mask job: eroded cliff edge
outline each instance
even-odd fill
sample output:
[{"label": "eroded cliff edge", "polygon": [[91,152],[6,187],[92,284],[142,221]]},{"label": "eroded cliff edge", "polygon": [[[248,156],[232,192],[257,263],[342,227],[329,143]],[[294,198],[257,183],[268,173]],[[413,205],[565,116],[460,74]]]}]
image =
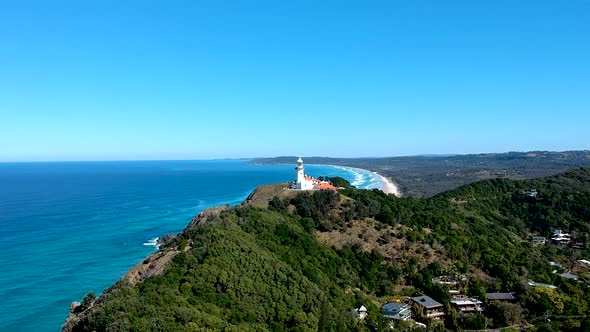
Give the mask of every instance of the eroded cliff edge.
[{"label": "eroded cliff edge", "polygon": [[[174,240],[179,236],[191,229],[205,224],[211,220],[219,216],[222,212],[230,209],[230,205],[223,205],[204,210],[192,219],[181,233],[175,236],[170,234],[160,240],[160,247],[158,251],[150,255],[140,263],[131,268],[127,273],[112,286],[104,291],[101,296],[87,303],[73,302],[70,308],[70,312],[62,328],[62,332],[71,332],[76,325],[94,305],[99,304],[105,296],[119,291],[119,286],[131,287],[148,278],[163,274],[166,268],[174,257],[182,251],[190,250],[191,246],[191,242],[181,242],[176,244]],[[277,196],[289,196],[294,193],[284,190],[289,185],[286,183],[277,183],[279,184],[262,185],[257,187],[241,204],[262,207],[268,206],[268,201]]]},{"label": "eroded cliff edge", "polygon": [[[131,268],[128,272],[111,287],[105,290],[102,295],[89,303],[83,305],[78,302],[73,302],[70,308],[70,312],[62,328],[62,332],[71,332],[76,325],[85,314],[95,305],[100,303],[103,297],[113,292],[119,291],[118,286],[124,286],[131,287],[150,277],[163,274],[170,261],[179,253],[190,249],[190,243],[183,243],[176,245],[171,244],[176,237],[167,236],[166,241],[162,243],[158,251],[150,255],[140,263]],[[184,232],[194,227],[198,227],[208,222],[209,220],[218,216],[224,211],[229,209],[230,205],[224,205],[207,209],[203,211],[193,218],[183,231]]]}]

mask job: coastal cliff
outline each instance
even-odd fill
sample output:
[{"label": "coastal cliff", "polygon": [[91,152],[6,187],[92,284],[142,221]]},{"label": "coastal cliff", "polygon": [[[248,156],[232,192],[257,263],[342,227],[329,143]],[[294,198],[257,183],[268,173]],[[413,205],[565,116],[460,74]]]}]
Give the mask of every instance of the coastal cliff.
[{"label": "coastal cliff", "polygon": [[[76,331],[75,327],[79,324],[81,320],[95,305],[99,305],[103,297],[108,297],[110,294],[118,292],[119,287],[132,287],[144,280],[151,277],[162,275],[172,259],[181,251],[191,250],[190,241],[183,242],[182,248],[173,246],[176,236],[169,234],[165,238],[165,240],[159,238],[158,242],[161,246],[158,251],[152,254],[140,263],[131,268],[121,279],[116,282],[114,286],[104,291],[102,297],[96,298],[83,308],[81,302],[73,302],[70,308],[70,312],[62,328],[62,332],[67,332]],[[263,185],[259,186],[241,203],[241,207],[249,205],[261,207],[267,207],[270,200],[274,197],[283,196],[281,197],[293,196],[293,192],[289,193],[284,190],[288,185],[288,183],[277,183],[279,184]],[[182,232],[178,236],[188,233],[192,229],[196,227],[203,226],[209,222],[219,217],[221,213],[230,209],[230,205],[223,205],[206,209],[193,218]]]},{"label": "coastal cliff", "polygon": [[[112,293],[117,293],[120,287],[132,287],[144,280],[151,277],[162,275],[173,258],[182,250],[189,250],[191,246],[185,245],[181,248],[172,246],[165,246],[176,238],[169,234],[165,242],[161,243],[159,250],[149,256],[140,263],[131,268],[123,277],[116,282],[114,286],[104,291],[102,297],[107,297]],[[101,296],[92,301],[83,309],[82,304],[78,302],[73,302],[70,308],[70,312],[62,328],[62,332],[70,332],[75,330],[76,325],[80,323],[81,317],[84,317],[93,307],[101,302]],[[183,232],[185,232],[192,228],[207,223],[207,221],[219,216],[221,212],[225,211],[229,209],[229,205],[225,205],[206,209],[192,219]]]},{"label": "coastal cliff", "polygon": [[[132,269],[118,282],[82,310],[74,308],[64,327],[65,331],[145,330],[175,331],[179,330],[278,331],[300,330],[327,331],[386,329],[391,323],[380,314],[380,306],[389,301],[403,301],[413,296],[427,295],[443,304],[443,319],[434,321],[414,312],[414,319],[432,328],[475,329],[507,327],[533,328],[539,324],[552,329],[573,330],[585,323],[578,317],[590,314],[589,291],[590,274],[576,260],[590,256],[590,223],[590,169],[577,169],[556,176],[523,181],[496,179],[479,182],[429,198],[399,198],[376,190],[304,191],[276,190],[281,186],[257,188],[243,204],[234,207],[224,206],[203,211],[179,234],[161,246],[160,250]],[[453,290],[469,298],[476,297],[485,302],[485,310],[469,316],[457,316],[446,280],[459,280]],[[571,234],[572,244],[533,245],[529,238],[549,236],[556,228]],[[489,301],[486,294],[495,292],[512,293],[515,299],[506,304]],[[363,304],[370,314],[360,321],[350,312]],[[550,324],[540,323],[548,309],[556,314]],[[550,285],[546,289],[530,285]],[[567,279],[573,274],[579,281]]]}]

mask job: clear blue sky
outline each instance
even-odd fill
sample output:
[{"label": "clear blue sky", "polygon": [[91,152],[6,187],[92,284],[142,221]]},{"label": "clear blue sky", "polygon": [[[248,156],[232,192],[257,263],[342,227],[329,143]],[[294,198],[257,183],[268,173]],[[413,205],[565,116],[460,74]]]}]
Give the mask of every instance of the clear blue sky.
[{"label": "clear blue sky", "polygon": [[425,1],[417,0],[361,1],[58,1],[5,0],[0,2],[0,161],[46,160],[181,159],[291,155],[372,156],[546,150],[590,149],[590,0]]}]

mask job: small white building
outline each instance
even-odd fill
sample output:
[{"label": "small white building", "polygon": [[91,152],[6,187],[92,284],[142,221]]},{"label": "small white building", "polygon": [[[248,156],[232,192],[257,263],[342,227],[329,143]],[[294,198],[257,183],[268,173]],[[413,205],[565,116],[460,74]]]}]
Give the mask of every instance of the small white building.
[{"label": "small white building", "polygon": [[469,313],[474,313],[481,312],[484,310],[482,306],[483,302],[475,298],[464,298],[460,299],[454,299],[449,302],[456,307],[459,311],[459,312],[464,314]]},{"label": "small white building", "polygon": [[353,310],[356,316],[359,320],[362,320],[367,316],[368,312],[367,308],[363,305],[361,305],[361,307]]},{"label": "small white building", "polygon": [[555,230],[551,239],[554,243],[559,244],[566,244],[570,242],[571,242],[571,235],[567,233],[562,232],[559,228],[558,230]]}]

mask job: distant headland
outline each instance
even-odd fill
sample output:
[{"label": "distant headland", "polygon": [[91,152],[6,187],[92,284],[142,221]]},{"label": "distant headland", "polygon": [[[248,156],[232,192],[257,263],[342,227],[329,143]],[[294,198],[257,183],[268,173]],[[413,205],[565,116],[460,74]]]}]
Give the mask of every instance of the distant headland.
[{"label": "distant headland", "polygon": [[[562,152],[542,151],[515,152],[457,155],[432,155],[366,158],[303,157],[307,164],[342,166],[369,170],[382,176],[398,190],[394,193],[399,196],[401,192],[405,196],[427,197],[478,181],[493,178],[524,179],[553,175],[576,167],[590,167],[590,151],[586,150]],[[271,158],[253,158],[248,163],[259,164],[292,164],[297,156],[282,156]],[[386,191],[393,188],[385,183],[382,188]],[[391,179],[395,180],[394,184]]]}]

